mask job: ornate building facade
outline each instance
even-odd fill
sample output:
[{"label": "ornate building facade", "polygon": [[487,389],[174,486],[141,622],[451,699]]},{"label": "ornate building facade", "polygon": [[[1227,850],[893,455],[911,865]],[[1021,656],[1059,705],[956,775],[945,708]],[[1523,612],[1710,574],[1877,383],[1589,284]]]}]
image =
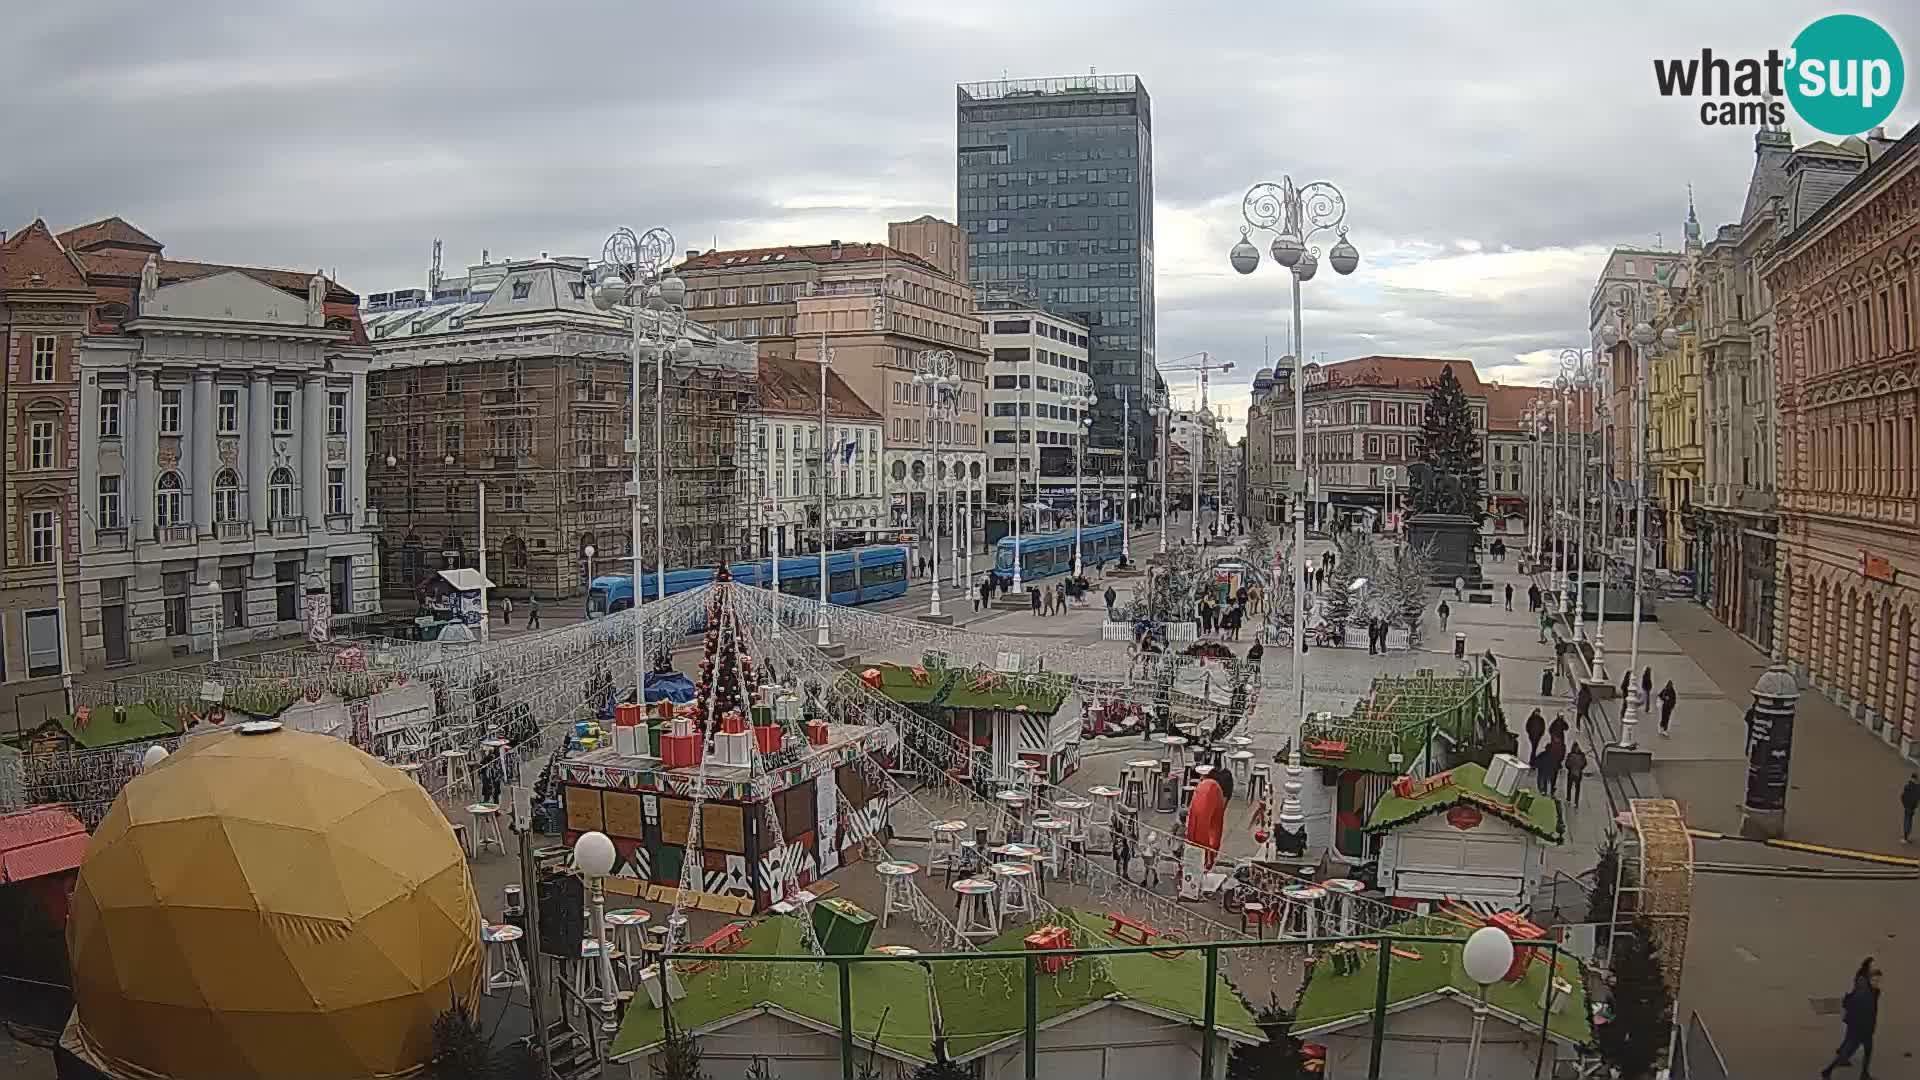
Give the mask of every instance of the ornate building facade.
[{"label": "ornate building facade", "polygon": [[1787,589],[1788,616],[1775,645],[1802,675],[1887,741],[1912,756],[1920,702],[1920,484],[1916,472],[1916,422],[1920,420],[1920,329],[1914,306],[1920,294],[1920,127],[1890,147],[1877,140],[1846,140],[1869,164],[1825,205],[1787,232],[1761,273],[1774,298],[1780,350],[1775,354],[1781,413],[1781,552],[1776,573]]}]

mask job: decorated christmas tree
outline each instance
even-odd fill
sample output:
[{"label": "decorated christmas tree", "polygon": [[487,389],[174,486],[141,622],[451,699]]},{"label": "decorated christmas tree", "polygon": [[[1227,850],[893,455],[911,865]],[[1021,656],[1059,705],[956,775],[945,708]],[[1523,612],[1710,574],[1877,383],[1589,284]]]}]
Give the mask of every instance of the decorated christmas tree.
[{"label": "decorated christmas tree", "polygon": [[[1482,483],[1483,455],[1482,434],[1474,428],[1472,413],[1463,388],[1449,365],[1443,366],[1439,379],[1431,385],[1418,441],[1417,460],[1428,467],[1430,479],[1422,483],[1423,469],[1410,469],[1410,505],[1413,513],[1465,513],[1480,521],[1486,516]],[[1452,506],[1451,490],[1457,482],[1461,506]]]},{"label": "decorated christmas tree", "polygon": [[[1370,537],[1359,533],[1336,534],[1334,545],[1336,561],[1332,569],[1327,573],[1321,595],[1321,611],[1328,626],[1364,622],[1369,615],[1357,592],[1371,592],[1371,581],[1379,569],[1377,555]],[[1360,590],[1354,589],[1354,583],[1364,578],[1369,583]]]},{"label": "decorated christmas tree", "polygon": [[[731,712],[747,716],[747,707],[761,684],[751,657],[741,651],[741,636],[731,608],[724,603],[726,589],[716,589],[708,603],[704,653],[696,680],[695,715],[710,729]],[[716,583],[724,584],[730,580],[726,567],[720,566],[716,573]]]}]

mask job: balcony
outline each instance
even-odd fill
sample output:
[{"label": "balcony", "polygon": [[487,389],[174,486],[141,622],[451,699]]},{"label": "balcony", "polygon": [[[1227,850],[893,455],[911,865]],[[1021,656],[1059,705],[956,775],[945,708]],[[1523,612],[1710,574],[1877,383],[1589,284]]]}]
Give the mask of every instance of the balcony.
[{"label": "balcony", "polygon": [[157,525],[155,532],[155,538],[157,542],[164,544],[191,543],[194,539],[194,531],[193,526],[187,524]]},{"label": "balcony", "polygon": [[305,517],[286,517],[271,519],[270,524],[270,534],[276,538],[304,538],[309,530]]},{"label": "balcony", "polygon": [[215,524],[215,530],[216,538],[223,542],[243,541],[251,540],[253,533],[250,521],[242,520],[235,521],[220,521]]},{"label": "balcony", "polygon": [[325,518],[325,530],[331,534],[346,534],[352,531],[352,516],[345,513],[329,513]]},{"label": "balcony", "polygon": [[94,550],[105,552],[126,551],[128,543],[128,531],[123,524],[95,529]]}]

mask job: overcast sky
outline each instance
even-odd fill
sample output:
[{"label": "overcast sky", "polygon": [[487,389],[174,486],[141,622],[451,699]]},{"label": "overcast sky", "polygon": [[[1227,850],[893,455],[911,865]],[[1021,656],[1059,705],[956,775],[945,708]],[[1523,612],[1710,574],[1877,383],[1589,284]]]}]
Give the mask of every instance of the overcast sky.
[{"label": "overcast sky", "polygon": [[[0,229],[43,216],[57,229],[118,213],[162,240],[173,257],[329,270],[360,293],[424,285],[433,239],[443,239],[451,273],[482,255],[596,254],[610,227],[667,225],[685,248],[884,238],[884,222],[928,213],[954,218],[955,82],[1102,72],[1140,74],[1154,99],[1160,358],[1205,350],[1237,364],[1222,395],[1237,422],[1265,342],[1286,351],[1285,277],[1269,264],[1245,279],[1226,264],[1247,186],[1283,174],[1341,185],[1363,265],[1351,279],[1324,272],[1306,287],[1305,350],[1332,360],[1373,353],[1472,357],[1485,377],[1537,382],[1555,349],[1584,343],[1587,293],[1612,244],[1679,246],[1690,181],[1706,233],[1738,214],[1751,166],[1751,130],[1702,127],[1694,103],[1657,96],[1650,62],[1657,56],[1764,54],[1833,8],[1798,2],[1545,5],[1534,3],[1018,3],[494,3],[407,5],[269,2],[8,4],[9,53],[0,75]],[[1920,5],[1876,1],[1847,9],[1879,19],[1915,57]],[[1891,127],[1903,133],[1920,115],[1911,91]]]}]

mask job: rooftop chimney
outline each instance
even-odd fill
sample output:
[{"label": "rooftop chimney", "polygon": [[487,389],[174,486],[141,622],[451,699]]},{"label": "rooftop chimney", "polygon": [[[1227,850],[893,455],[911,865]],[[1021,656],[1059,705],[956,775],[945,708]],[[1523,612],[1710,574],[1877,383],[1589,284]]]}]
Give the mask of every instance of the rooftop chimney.
[{"label": "rooftop chimney", "polygon": [[685,256],[688,259],[692,259],[698,257],[702,253],[700,249],[687,249]]},{"label": "rooftop chimney", "polygon": [[837,239],[830,241],[830,258],[837,259],[841,256],[842,243]]}]

